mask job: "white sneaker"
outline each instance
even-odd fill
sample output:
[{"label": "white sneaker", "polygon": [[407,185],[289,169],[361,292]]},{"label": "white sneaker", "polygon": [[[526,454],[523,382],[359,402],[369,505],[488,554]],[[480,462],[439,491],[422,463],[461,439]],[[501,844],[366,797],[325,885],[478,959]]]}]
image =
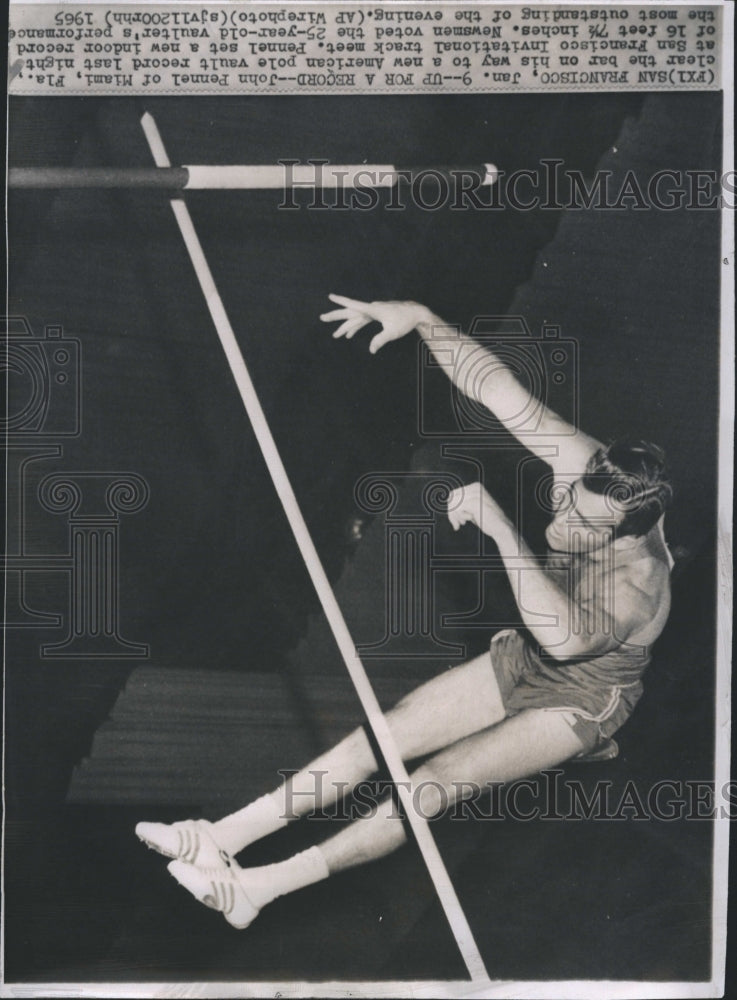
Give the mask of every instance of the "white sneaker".
[{"label": "white sneaker", "polygon": [[246,929],[257,916],[261,910],[251,902],[239,881],[236,872],[241,870],[234,861],[231,868],[204,868],[174,860],[167,867],[172,876],[201,903],[222,913],[230,924],[238,929]]},{"label": "white sneaker", "polygon": [[213,827],[207,820],[186,820],[170,824],[143,822],[137,824],[135,832],[141,841],[164,856],[205,868],[226,869],[233,863],[230,855],[218,845],[213,835]]}]

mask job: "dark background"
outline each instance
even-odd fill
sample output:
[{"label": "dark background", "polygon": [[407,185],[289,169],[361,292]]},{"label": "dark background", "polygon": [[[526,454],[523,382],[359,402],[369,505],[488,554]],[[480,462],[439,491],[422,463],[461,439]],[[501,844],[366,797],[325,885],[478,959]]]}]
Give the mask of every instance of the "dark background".
[{"label": "dark background", "polygon": [[[414,847],[371,867],[275,903],[249,931],[237,936],[219,917],[189,904],[131,834],[137,819],[213,813],[274,786],[276,766],[300,766],[297,750],[320,751],[359,713],[213,331],[170,209],[161,195],[142,192],[9,192],[10,314],[23,315],[37,333],[55,323],[82,342],[82,435],[66,442],[60,459],[39,463],[39,475],[58,470],[132,471],[146,478],[151,500],[142,512],[121,521],[121,633],[149,645],[151,674],[137,660],[50,660],[38,655],[41,643],[61,639],[62,631],[9,631],[6,682],[6,975],[8,980],[451,978],[464,975],[450,935]],[[188,205],[299,501],[355,637],[369,642],[382,626],[383,523],[357,511],[354,484],[367,471],[438,468],[438,446],[423,439],[417,420],[417,345],[410,339],[369,357],[366,339],[335,343],[317,318],[331,291],[362,298],[415,298],[466,328],[477,315],[509,313],[524,315],[534,334],[543,322],[561,324],[562,335],[576,341],[582,374],[576,388],[584,430],[602,439],[636,433],[667,449],[677,493],[665,530],[679,561],[674,578],[674,611],[653,659],[645,696],[622,733],[620,759],[589,767],[584,780],[710,779],[713,770],[719,216],[717,211],[324,211],[278,210],[279,192],[188,194]],[[539,95],[513,97],[10,100],[10,165],[150,165],[139,114],[148,109],[158,122],[173,163],[270,162],[321,156],[334,162],[497,163],[503,170],[537,167],[544,156],[590,175],[597,166],[647,177],[657,169],[719,169],[720,95]],[[710,973],[711,829],[707,822],[436,824],[439,839],[492,978],[707,979]],[[225,714],[224,672],[238,672],[252,713],[241,744],[198,726],[194,707],[183,743],[192,759],[190,796],[177,775],[158,764],[168,752],[153,738],[182,705],[192,706],[205,683],[209,710]],[[367,664],[384,700],[442,668],[443,662],[392,658]],[[479,459],[485,482],[511,508],[518,451],[493,445]],[[32,551],[64,551],[66,524],[27,506]],[[63,577],[48,573],[29,578],[25,600],[38,611],[67,606]],[[136,733],[137,753],[125,756],[118,746],[110,760],[91,744],[108,716]],[[254,862],[280,857],[326,834],[296,827],[255,849]],[[439,590],[439,611],[468,610],[469,581],[451,576]],[[489,630],[448,628],[445,637],[477,653],[488,642]],[[138,719],[119,720],[125,681],[143,698]],[[96,784],[70,787],[73,769],[86,756],[97,769]],[[509,593],[496,573],[485,600],[509,613]],[[233,760],[233,746],[277,749]],[[551,391],[551,405],[569,405],[569,388]],[[309,717],[309,696],[318,702],[319,720]],[[453,544],[438,520],[439,545]],[[447,406],[447,393],[437,392],[437,407]]]}]

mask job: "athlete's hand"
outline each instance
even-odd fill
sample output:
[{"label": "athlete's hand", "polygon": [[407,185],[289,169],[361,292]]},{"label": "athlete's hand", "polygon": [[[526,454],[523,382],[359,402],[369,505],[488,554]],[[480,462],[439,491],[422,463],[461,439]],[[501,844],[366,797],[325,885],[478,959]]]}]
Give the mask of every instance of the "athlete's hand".
[{"label": "athlete's hand", "polygon": [[476,482],[470,485],[458,488],[450,493],[448,500],[448,518],[455,531],[468,522],[477,526],[485,534],[495,538],[500,531],[511,528],[511,523],[497,503],[480,482]]},{"label": "athlete's hand", "polygon": [[342,307],[320,315],[320,319],[325,322],[342,321],[340,326],[332,333],[334,338],[345,337],[349,339],[364,327],[372,322],[379,322],[383,328],[372,339],[369,346],[370,353],[374,354],[385,344],[391,341],[400,339],[409,333],[430,314],[426,307],[412,301],[364,302],[330,293],[330,300]]}]

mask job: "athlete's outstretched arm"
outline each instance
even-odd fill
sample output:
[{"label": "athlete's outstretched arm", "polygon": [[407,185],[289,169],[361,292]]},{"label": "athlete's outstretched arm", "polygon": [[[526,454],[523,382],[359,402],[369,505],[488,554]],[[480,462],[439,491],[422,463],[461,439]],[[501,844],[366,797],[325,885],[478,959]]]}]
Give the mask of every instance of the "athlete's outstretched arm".
[{"label": "athlete's outstretched arm", "polygon": [[[330,294],[330,299],[341,307],[320,316],[325,322],[342,321],[332,336],[349,338],[371,322],[379,322],[383,329],[371,339],[370,351],[375,354],[384,344],[402,337],[416,329],[438,362],[459,389],[476,402],[488,408],[519,441],[553,467],[555,474],[575,479],[582,474],[590,457],[601,445],[598,441],[569,424],[539,401],[537,406],[531,405],[531,394],[516,378],[508,366],[489,349],[432,313],[427,307],[412,301],[366,302]],[[557,455],[550,455],[550,444],[557,446]],[[520,415],[527,413],[530,418],[521,422]]]}]

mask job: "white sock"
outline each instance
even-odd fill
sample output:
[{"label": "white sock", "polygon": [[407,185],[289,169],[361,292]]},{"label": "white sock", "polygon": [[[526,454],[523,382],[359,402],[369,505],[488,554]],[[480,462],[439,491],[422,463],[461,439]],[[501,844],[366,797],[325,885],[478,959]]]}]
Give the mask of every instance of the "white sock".
[{"label": "white sock", "polygon": [[282,862],[265,866],[243,869],[237,872],[236,876],[252,904],[259,909],[276,898],[329,877],[329,869],[320,848],[315,846],[296,855]]},{"label": "white sock", "polygon": [[219,846],[233,856],[255,841],[287,825],[287,819],[282,816],[272,795],[266,794],[240,810],[227,816],[213,824],[214,830],[213,835]]}]

